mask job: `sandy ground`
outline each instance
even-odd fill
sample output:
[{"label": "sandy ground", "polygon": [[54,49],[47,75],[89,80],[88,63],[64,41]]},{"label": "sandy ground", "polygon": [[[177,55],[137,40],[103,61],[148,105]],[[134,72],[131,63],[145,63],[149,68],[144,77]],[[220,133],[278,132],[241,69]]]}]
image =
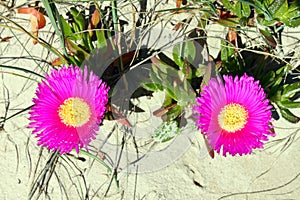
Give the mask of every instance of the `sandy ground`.
[{"label": "sandy ground", "polygon": [[[252,200],[259,199],[271,200],[276,199],[300,199],[300,175],[299,124],[291,124],[282,119],[274,122],[276,137],[266,144],[266,148],[262,150],[256,150],[253,154],[248,156],[224,157],[217,155],[212,160],[206,153],[200,133],[193,131],[187,132],[179,143],[168,143],[164,146],[159,146],[149,152],[148,145],[141,145],[148,140],[140,140],[140,153],[147,156],[135,165],[130,163],[136,159],[134,149],[130,140],[123,152],[116,141],[121,139],[126,130],[118,123],[111,121],[105,121],[99,132],[97,139],[92,143],[90,148],[92,153],[99,149],[104,137],[110,133],[113,127],[118,126],[114,133],[114,145],[102,149],[106,154],[105,161],[109,161],[110,156],[115,166],[117,159],[116,155],[122,153],[122,159],[118,168],[118,178],[120,185],[118,190],[114,182],[110,186],[111,176],[105,167],[92,158],[85,155],[73,156],[63,156],[59,161],[47,189],[49,196],[43,195],[39,199],[85,199],[85,194],[89,193],[89,199],[101,199],[109,187],[106,199],[142,199],[146,200],[201,199],[248,199]],[[34,181],[45,166],[50,154],[36,146],[36,139],[31,136],[31,131],[25,127],[29,124],[27,111],[5,122],[4,129],[0,131],[0,174],[1,178],[0,187],[0,199],[6,200],[21,199],[27,199]],[[0,76],[0,109],[1,117],[5,115],[7,105],[9,116],[31,105],[31,99],[35,96],[36,82],[11,74],[20,72],[2,68]],[[20,38],[21,44],[15,37],[7,42],[0,43],[1,64],[19,66],[42,73],[43,66],[39,67],[33,59],[4,59],[5,56],[14,56],[18,57],[31,55],[42,58],[49,57],[39,46],[33,46],[28,38]],[[148,122],[146,115],[131,116],[133,120],[139,121],[142,126],[135,129],[135,134],[141,134],[141,130],[151,132],[160,122],[153,118]],[[300,34],[298,29],[289,29],[283,42],[291,49],[300,52],[299,45],[289,36]],[[138,101],[145,108],[149,105],[160,105],[162,97],[157,93],[154,98],[149,99],[145,98]],[[210,40],[211,53],[213,54],[213,46],[218,52],[219,40]],[[211,31],[209,37],[214,38],[218,33]],[[151,113],[151,109],[156,109],[148,106],[147,114]],[[99,151],[96,155],[100,158],[104,156]],[[300,115],[299,108],[294,112]],[[9,31],[4,34],[13,35]],[[175,150],[167,151],[169,147]],[[23,50],[25,45],[27,50]]]}]

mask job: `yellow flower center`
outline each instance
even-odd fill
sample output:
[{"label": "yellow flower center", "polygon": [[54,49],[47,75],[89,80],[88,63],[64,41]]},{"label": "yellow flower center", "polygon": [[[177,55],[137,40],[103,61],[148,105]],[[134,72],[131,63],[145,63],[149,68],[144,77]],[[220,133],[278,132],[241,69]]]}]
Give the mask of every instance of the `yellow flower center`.
[{"label": "yellow flower center", "polygon": [[245,108],[245,107],[239,104],[235,103],[230,103],[223,108],[218,116],[218,121],[221,128],[229,132],[233,132],[243,129],[247,121],[248,117],[248,112]]},{"label": "yellow flower center", "polygon": [[60,118],[63,123],[69,126],[78,127],[84,125],[89,119],[91,115],[90,107],[89,106],[83,99],[76,97],[72,97],[65,100],[58,110],[58,114]]}]

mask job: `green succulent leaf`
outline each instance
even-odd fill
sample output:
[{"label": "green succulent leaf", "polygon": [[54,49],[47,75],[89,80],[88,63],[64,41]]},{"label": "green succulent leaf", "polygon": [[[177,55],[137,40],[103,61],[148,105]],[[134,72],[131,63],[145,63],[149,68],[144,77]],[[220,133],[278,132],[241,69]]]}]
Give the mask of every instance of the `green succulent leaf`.
[{"label": "green succulent leaf", "polygon": [[281,101],[280,103],[283,107],[288,109],[293,108],[300,108],[300,102],[296,102],[289,100],[283,100],[285,101]]},{"label": "green succulent leaf", "polygon": [[224,40],[222,40],[221,45],[222,45],[221,48],[221,59],[222,61],[226,61],[230,59],[230,56],[231,58],[234,54],[234,47],[235,49],[234,45]]},{"label": "green succulent leaf", "polygon": [[74,7],[72,7],[71,9],[70,7],[70,12],[74,19],[76,24],[78,25],[79,29],[79,31],[84,31],[86,26],[85,24],[85,20],[83,15]]},{"label": "green succulent leaf", "polygon": [[180,129],[179,129],[176,121],[172,121],[168,122],[163,122],[154,132],[154,133],[153,137],[154,141],[159,142],[166,142],[172,139],[178,135],[180,134]]},{"label": "green succulent leaf", "polygon": [[239,2],[235,3],[235,4],[232,11],[234,11],[232,12],[240,18],[245,17],[246,17],[246,18],[250,16],[251,12],[251,10],[249,4],[244,3],[240,2]]},{"label": "green succulent leaf", "polygon": [[164,98],[163,106],[166,107],[170,106],[172,103],[172,97],[168,96],[170,95],[165,95],[165,100]]},{"label": "green succulent leaf", "polygon": [[284,118],[288,121],[292,123],[298,123],[300,120],[300,118],[295,115],[288,109],[280,107],[280,112],[283,117]]},{"label": "green succulent leaf", "polygon": [[232,11],[233,10],[233,6],[230,1],[231,0],[222,0],[222,3],[227,9]]},{"label": "green succulent leaf", "polygon": [[176,101],[178,101],[178,98],[175,93],[174,88],[170,87],[166,87],[165,89],[167,93],[171,98],[172,96],[172,100],[173,99]]},{"label": "green succulent leaf", "polygon": [[[181,70],[185,70],[185,62],[192,63],[192,62],[195,58],[196,54],[196,48],[193,42],[194,41],[185,41],[185,42],[177,44],[173,47],[173,58],[175,63],[179,66]],[[183,73],[185,73],[184,71]]]},{"label": "green succulent leaf", "polygon": [[271,46],[275,48],[277,45],[277,43],[273,36],[269,31],[267,28],[266,29],[262,30],[264,29],[259,29],[259,31],[262,35],[266,42]]},{"label": "green succulent leaf", "polygon": [[282,96],[283,99],[287,99],[293,97],[295,94],[300,92],[300,80],[299,82],[291,83],[293,84],[284,85]]},{"label": "green succulent leaf", "polygon": [[78,57],[80,61],[81,59],[81,62],[89,57],[89,53],[88,53],[83,49],[76,44],[72,41],[66,38],[66,45],[69,50],[76,55],[77,59]]},{"label": "green succulent leaf", "polygon": [[167,119],[165,120],[170,121],[176,119],[181,113],[182,115],[182,112],[183,108],[179,105],[175,105],[174,107],[170,109],[167,113]]},{"label": "green succulent leaf", "polygon": [[257,19],[259,23],[264,25],[267,26],[272,26],[276,24],[278,22],[282,22],[287,26],[292,27],[296,27],[300,25],[300,5],[299,1],[294,1],[289,4],[287,0],[271,0],[267,1],[267,0],[263,1],[259,0],[254,0],[254,3],[256,11],[257,11],[258,15]]},{"label": "green succulent leaf", "polygon": [[196,68],[195,75],[196,77],[200,77],[204,75],[206,71],[207,66],[203,64],[199,64],[197,70]]},{"label": "green succulent leaf", "polygon": [[97,48],[104,49],[108,48],[107,47],[107,39],[106,39],[104,30],[97,30],[95,31],[97,38]]},{"label": "green succulent leaf", "polygon": [[250,6],[251,2],[245,1],[234,1],[233,5],[232,2],[228,0],[222,0],[223,5],[230,11],[234,13],[234,15],[238,16],[240,18],[247,18],[249,17],[251,13],[251,9]]},{"label": "green succulent leaf", "polygon": [[281,15],[281,18],[280,18],[285,25],[291,27],[296,27],[300,25],[300,5],[296,5],[299,4],[299,0],[298,2],[295,1],[283,15]]},{"label": "green succulent leaf", "polygon": [[272,87],[279,86],[281,83],[283,79],[283,77],[282,76],[278,76],[275,80],[275,81]]},{"label": "green succulent leaf", "polygon": [[218,23],[224,26],[229,27],[236,27],[240,25],[239,21],[241,20],[238,18],[228,18],[226,19],[222,19],[218,20]]},{"label": "green succulent leaf", "polygon": [[270,87],[273,83],[275,78],[275,72],[273,71],[269,71],[266,75],[262,76],[260,80],[261,84],[264,88]]},{"label": "green succulent leaf", "polygon": [[147,90],[155,92],[161,90],[161,85],[160,85],[153,83],[142,83],[142,87]]},{"label": "green succulent leaf", "polygon": [[85,47],[87,47],[87,48],[90,52],[94,50],[94,46],[92,42],[92,40],[88,32],[84,32],[83,35],[83,42]]},{"label": "green succulent leaf", "polygon": [[60,16],[60,21],[61,19],[62,26],[64,33],[65,37],[66,37],[72,40],[78,40],[80,39],[80,35],[76,34],[74,34],[74,31],[73,33],[72,28],[63,17],[64,16]]},{"label": "green succulent leaf", "polygon": [[242,5],[242,15],[240,16],[241,18],[244,17],[248,18],[249,17],[251,13],[251,9],[249,4],[245,3],[241,3]]},{"label": "green succulent leaf", "polygon": [[279,20],[282,16],[283,15],[287,12],[288,8],[288,4],[287,0],[274,0],[269,6],[269,10],[273,18],[279,18]]}]

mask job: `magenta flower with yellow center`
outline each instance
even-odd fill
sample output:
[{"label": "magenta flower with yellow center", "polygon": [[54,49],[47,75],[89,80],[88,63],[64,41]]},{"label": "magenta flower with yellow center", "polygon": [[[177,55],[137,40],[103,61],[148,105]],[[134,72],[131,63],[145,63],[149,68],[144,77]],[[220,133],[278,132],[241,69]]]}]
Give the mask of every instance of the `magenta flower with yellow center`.
[{"label": "magenta flower with yellow center", "polygon": [[219,78],[212,78],[206,87],[205,85],[200,95],[201,97],[196,98],[196,104],[194,105],[193,112],[196,118],[196,125],[206,137],[210,146],[219,153],[222,152],[225,157],[227,153],[234,155],[252,154],[252,149],[259,148],[263,148],[263,142],[268,140],[268,136],[274,136],[270,129],[273,127],[270,125],[271,119],[271,107],[264,91],[260,86],[258,81],[254,81],[254,78],[244,74],[241,78],[224,75],[222,80]]},{"label": "magenta flower with yellow center", "polygon": [[46,76],[46,80],[39,83],[36,93],[37,97],[33,99],[34,104],[29,113],[30,115],[29,120],[31,120],[29,127],[34,129],[33,132],[38,139],[38,145],[44,146],[51,150],[60,152],[60,154],[67,153],[74,149],[75,149],[78,154],[80,148],[87,148],[91,140],[94,139],[101,123],[106,109],[106,105],[108,101],[108,93],[109,89],[106,84],[91,71],[89,72],[86,66],[83,71],[79,67],[70,65],[69,68],[65,66],[58,70],[52,70],[50,74]]}]

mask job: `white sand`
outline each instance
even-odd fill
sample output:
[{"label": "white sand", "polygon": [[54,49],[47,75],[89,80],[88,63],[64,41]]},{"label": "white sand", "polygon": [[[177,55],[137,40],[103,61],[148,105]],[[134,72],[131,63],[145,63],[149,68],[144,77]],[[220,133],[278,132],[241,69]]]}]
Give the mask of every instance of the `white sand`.
[{"label": "white sand", "polygon": [[[274,122],[275,129],[277,136],[270,140],[275,141],[288,136],[294,136],[283,140],[276,144],[268,143],[265,150],[256,150],[254,154],[248,156],[224,157],[217,154],[213,160],[208,156],[204,156],[204,148],[201,134],[196,134],[196,139],[192,140],[186,151],[180,151],[184,154],[171,160],[161,167],[154,165],[155,170],[137,175],[133,173],[127,174],[125,169],[119,174],[120,188],[118,192],[114,183],[112,183],[107,199],[141,199],[145,200],[182,199],[263,199],[267,200],[280,199],[299,199],[300,193],[300,177],[299,124],[291,124],[282,119]],[[36,139],[31,136],[31,131],[25,127],[29,124],[27,111],[6,122],[4,128],[0,133],[0,175],[1,179],[0,186],[0,199],[6,200],[19,199],[27,199],[33,181],[44,166],[49,155],[45,149],[38,164],[40,148],[36,146]],[[82,156],[88,159],[84,162],[70,157],[78,168],[72,167],[72,162],[61,159],[49,184],[48,192],[52,199],[85,199],[79,194],[86,194],[85,181],[91,198],[95,194],[94,199],[101,199],[109,185],[110,174],[104,167],[86,156]],[[5,112],[5,108],[8,98],[5,87],[9,90],[9,109],[8,116],[30,105],[37,85],[35,82],[10,74],[2,73],[0,81],[0,112],[2,117]],[[7,42],[0,43],[1,56],[14,56],[29,55],[14,37]],[[47,53],[41,50],[40,45],[33,46],[28,38],[21,37],[21,41],[32,55],[45,58]],[[1,64],[20,66],[33,70],[38,70],[36,63],[31,60],[16,60],[6,63],[7,60],[1,59]],[[108,134],[115,122],[105,121],[96,140],[91,145],[97,145],[104,134]],[[122,131],[114,132],[114,138],[118,134],[122,137]],[[5,72],[20,72],[11,70],[1,69]],[[132,149],[126,149],[124,156],[128,152],[132,152]],[[289,145],[285,150],[281,151],[285,144]],[[11,33],[7,30],[2,37]],[[82,173],[86,180],[84,181],[80,175]],[[48,199],[44,195],[39,199]],[[34,172],[36,167],[38,167],[36,175]],[[299,108],[295,113],[300,114]],[[145,121],[145,125],[150,122]],[[24,19],[28,19],[23,15]]]}]

